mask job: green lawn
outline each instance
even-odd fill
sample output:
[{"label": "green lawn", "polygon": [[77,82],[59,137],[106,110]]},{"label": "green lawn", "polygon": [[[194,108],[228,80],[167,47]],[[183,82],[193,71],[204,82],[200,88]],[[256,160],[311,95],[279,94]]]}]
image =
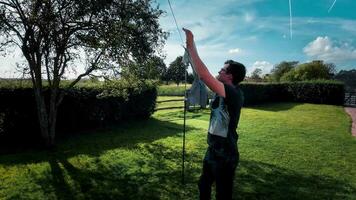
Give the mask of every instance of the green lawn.
[{"label": "green lawn", "polygon": [[[197,183],[201,169],[201,163],[206,147],[206,133],[209,117],[209,110],[189,112],[187,116],[187,141],[186,186],[181,185],[182,118],[183,114],[181,109],[157,111],[149,121],[125,123],[119,127],[113,127],[105,131],[98,131],[64,139],[59,142],[57,152],[30,152],[12,155],[0,156],[0,199],[194,199],[198,199]],[[350,131],[351,120],[345,113],[342,107],[323,105],[288,103],[268,104],[243,109],[239,129],[240,136],[239,145],[241,160],[236,175],[234,194],[234,199],[356,199],[356,139],[351,136]]]},{"label": "green lawn", "polygon": [[184,96],[159,96],[157,99],[156,105],[156,109],[164,109],[177,108],[181,107],[183,110],[184,104]]}]

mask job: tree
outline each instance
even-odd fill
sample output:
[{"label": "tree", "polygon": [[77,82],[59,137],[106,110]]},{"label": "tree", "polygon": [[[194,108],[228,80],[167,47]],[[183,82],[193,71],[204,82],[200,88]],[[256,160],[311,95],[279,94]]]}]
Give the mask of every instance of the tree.
[{"label": "tree", "polygon": [[152,58],[148,59],[142,63],[133,63],[125,68],[122,72],[121,74],[124,78],[125,77],[132,75],[140,79],[157,79],[162,80],[167,70],[167,69],[166,65],[161,57],[157,56],[153,56]]},{"label": "tree", "polygon": [[145,65],[147,66],[146,68],[148,72],[146,77],[148,78],[146,79],[157,79],[162,80],[163,77],[167,70],[166,64],[164,62],[162,58],[156,56],[149,60],[149,62]]},{"label": "tree", "polygon": [[270,75],[272,74],[264,74],[262,78],[262,81],[267,82],[273,82],[274,81],[272,76]]},{"label": "tree", "polygon": [[[134,62],[140,63],[151,57],[160,50],[166,38],[166,34],[159,26],[158,18],[163,12],[157,8],[151,8],[151,0],[92,0],[88,1],[82,0],[0,0],[0,34],[2,35],[1,48],[18,47],[26,59],[28,72],[31,78],[34,90],[41,133],[47,146],[54,146],[56,120],[58,108],[64,96],[64,92],[58,89],[63,76],[70,66],[74,68],[74,61],[86,59],[86,71],[78,76],[68,87],[72,87],[84,77],[89,75],[96,70],[106,70],[111,69],[115,71],[120,68],[116,66],[124,66]],[[50,94],[49,102],[45,102],[44,90],[44,80],[48,82]]]},{"label": "tree", "polygon": [[258,68],[256,68],[252,73],[250,78],[253,80],[258,82],[262,80],[261,76],[262,74],[262,69]]},{"label": "tree", "polygon": [[167,70],[167,75],[169,80],[174,81],[178,86],[179,84],[179,83],[185,80],[185,74],[183,73],[187,73],[186,68],[182,61],[182,56],[178,56],[172,63],[171,62]]},{"label": "tree", "polygon": [[279,82],[282,76],[286,73],[290,71],[296,67],[298,63],[298,61],[284,61],[280,63],[274,66],[274,67],[271,71],[271,76],[273,80]]},{"label": "tree", "polygon": [[356,90],[356,69],[353,69],[349,70],[341,70],[336,74],[334,78],[337,80],[339,80],[345,83],[346,89],[347,90],[349,91]]},{"label": "tree", "polygon": [[325,79],[327,80],[332,78],[335,72],[335,65],[330,63],[325,63],[322,61],[318,60],[302,64],[287,73],[284,74],[281,78],[281,80],[286,81],[304,81],[308,80]]},{"label": "tree", "polygon": [[165,82],[166,85],[168,85],[170,80],[170,78],[168,74],[168,69],[167,67],[165,71],[164,71],[162,76],[161,79],[162,82]]},{"label": "tree", "polygon": [[193,73],[188,73],[187,76],[187,83],[192,84],[194,82],[194,78],[195,78]]}]

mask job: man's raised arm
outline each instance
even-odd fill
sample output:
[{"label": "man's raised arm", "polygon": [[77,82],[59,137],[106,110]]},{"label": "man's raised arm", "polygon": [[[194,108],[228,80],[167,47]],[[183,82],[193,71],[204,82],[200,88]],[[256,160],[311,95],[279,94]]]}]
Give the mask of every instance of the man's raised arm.
[{"label": "man's raised arm", "polygon": [[214,92],[218,94],[219,96],[224,97],[226,96],[224,87],[223,83],[218,80],[213,76],[211,74],[208,70],[206,66],[200,58],[196,49],[192,32],[190,30],[183,28],[185,32],[186,36],[186,46],[189,54],[195,66],[195,70],[199,76],[202,81]]}]

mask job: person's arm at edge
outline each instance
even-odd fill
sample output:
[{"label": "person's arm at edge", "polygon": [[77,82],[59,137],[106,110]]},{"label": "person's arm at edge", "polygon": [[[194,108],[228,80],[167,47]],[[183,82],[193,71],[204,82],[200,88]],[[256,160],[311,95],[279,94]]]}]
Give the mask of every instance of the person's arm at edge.
[{"label": "person's arm at edge", "polygon": [[225,98],[226,96],[225,91],[224,84],[218,80],[213,76],[211,74],[208,70],[206,66],[200,58],[197,51],[195,47],[193,35],[191,31],[183,28],[186,34],[186,38],[187,48],[188,52],[191,57],[192,61],[195,65],[195,69],[200,78],[212,91],[216,93],[220,96]]}]

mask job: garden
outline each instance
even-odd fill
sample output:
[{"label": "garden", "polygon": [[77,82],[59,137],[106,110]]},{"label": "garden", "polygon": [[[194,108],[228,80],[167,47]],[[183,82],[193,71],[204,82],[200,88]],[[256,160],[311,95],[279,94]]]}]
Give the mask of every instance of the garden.
[{"label": "garden", "polygon": [[[183,108],[168,108],[183,106],[182,96],[160,96],[161,87],[158,91],[156,110],[148,120],[129,120],[119,125],[111,125],[100,128],[82,131],[78,134],[67,134],[58,139],[56,149],[49,151],[34,149],[0,156],[0,199],[198,199],[197,182],[201,173],[202,161],[207,145],[206,138],[210,110],[206,109],[195,110],[187,112],[186,121],[187,128],[186,137],[185,184],[182,184],[182,148]],[[239,139],[240,163],[236,172],[234,194],[234,199],[354,199],[356,192],[356,139],[350,135],[351,119],[344,111],[342,106],[299,102],[270,102],[243,107],[238,129]],[[172,86],[174,92],[180,89]]]},{"label": "garden", "polygon": [[[183,3],[166,1],[139,0],[135,1],[112,0],[108,1],[46,1],[4,0],[0,3],[0,52],[2,56],[0,74],[0,200],[74,199],[177,200],[199,198],[198,182],[207,145],[207,133],[210,117],[210,107],[187,104],[185,93],[201,79],[211,88],[219,84],[220,90],[213,90],[222,96],[222,83],[239,86],[245,97],[237,130],[240,159],[234,178],[233,199],[356,199],[356,138],[351,134],[352,118],[344,111],[344,103],[355,104],[354,96],[356,71],[354,65],[354,31],[349,28],[355,20],[351,12],[340,12],[345,8],[352,8],[352,1],[337,4],[335,15],[330,15],[336,0],[327,11],[322,3],[298,2],[296,20],[298,29],[293,36],[292,0],[289,0],[289,40],[284,28],[287,24],[285,8],[280,2],[254,1],[239,2],[217,1]],[[193,31],[195,37],[186,29],[186,48],[180,32],[183,27]],[[213,92],[199,93],[199,99],[213,98]],[[167,20],[168,5],[173,18]],[[189,49],[183,57],[178,49]],[[201,60],[196,50],[194,40],[200,49]],[[234,73],[233,65],[239,66],[239,73]],[[211,75],[219,73],[216,81]],[[187,68],[188,60],[193,68]],[[215,184],[212,195],[215,200]],[[317,11],[323,17],[317,18]],[[312,11],[305,6],[313,6]],[[200,90],[205,86],[199,83]]]}]

